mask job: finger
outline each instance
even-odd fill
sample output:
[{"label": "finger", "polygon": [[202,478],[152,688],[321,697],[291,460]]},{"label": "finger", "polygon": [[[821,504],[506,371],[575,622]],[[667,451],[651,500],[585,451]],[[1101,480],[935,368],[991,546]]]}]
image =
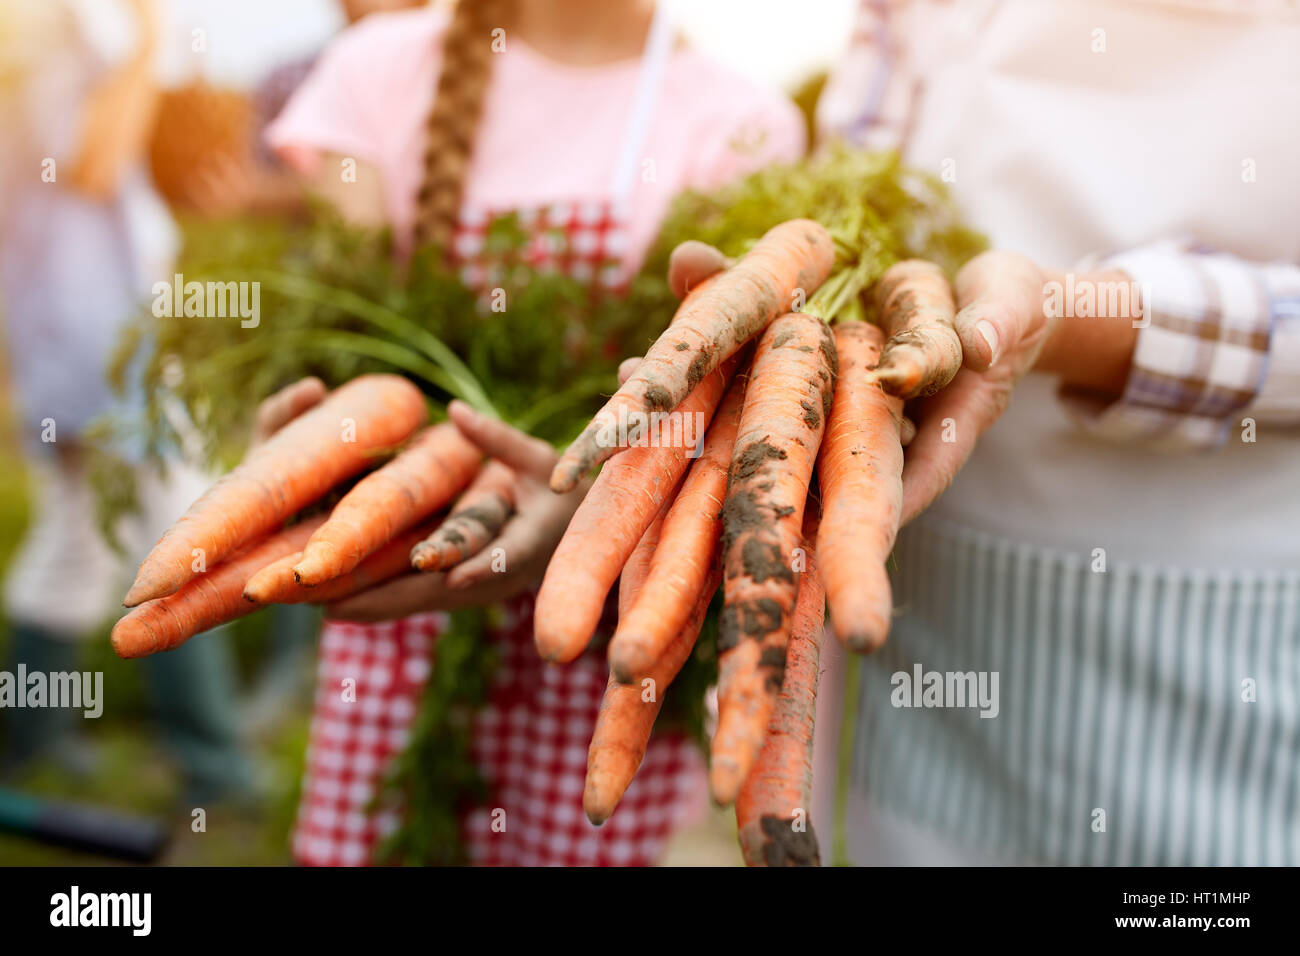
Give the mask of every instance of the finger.
[{"label": "finger", "polygon": [[504,526],[500,535],[478,553],[447,572],[446,587],[454,592],[488,582],[496,575],[516,572],[533,566],[543,546],[539,527],[525,516],[516,516]]},{"label": "finger", "polygon": [[550,444],[531,436],[499,420],[481,414],[462,401],[453,400],[448,407],[449,417],[461,432],[487,455],[499,461],[518,472],[543,480],[548,478],[558,457]]},{"label": "finger", "polygon": [[326,615],[332,619],[366,622],[403,618],[419,612],[435,610],[449,610],[461,606],[466,598],[448,591],[442,573],[410,574],[402,576],[327,606]]},{"label": "finger", "polygon": [[670,255],[668,271],[668,280],[673,293],[679,298],[684,298],[689,291],[705,279],[730,265],[730,260],[715,248],[699,241],[689,240],[678,245]]},{"label": "finger", "polygon": [[321,380],[313,376],[304,378],[279,390],[260,404],[256,413],[255,440],[264,440],[304,412],[318,404],[324,399],[327,389]]},{"label": "finger", "polygon": [[1031,260],[1017,254],[995,251],[982,254],[966,264],[958,274],[955,285],[959,310],[953,321],[963,346],[963,360],[966,367],[976,371],[983,371],[994,365],[1006,348],[1026,336],[1042,308],[1042,274]]},{"label": "finger", "polygon": [[902,445],[906,447],[912,442],[916,435],[917,431],[916,425],[911,418],[907,416],[903,416],[900,425],[900,440]]},{"label": "finger", "polygon": [[1006,401],[975,373],[963,369],[953,380],[948,387],[924,402],[924,417],[907,449],[902,477],[903,489],[902,524],[908,523],[938,498],[949,486],[972,452],[980,435],[995,421]]},{"label": "finger", "polygon": [[618,380],[621,387],[635,372],[642,361],[642,356],[635,356],[623,360],[620,364],[618,370]]}]

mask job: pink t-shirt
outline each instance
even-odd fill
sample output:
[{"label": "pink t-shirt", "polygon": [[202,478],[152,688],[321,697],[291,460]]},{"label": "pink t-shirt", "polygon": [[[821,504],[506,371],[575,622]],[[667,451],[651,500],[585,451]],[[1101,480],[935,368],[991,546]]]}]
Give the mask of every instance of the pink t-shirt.
[{"label": "pink t-shirt", "polygon": [[[400,242],[409,235],[423,169],[424,127],[435,90],[448,15],[443,9],[425,9],[370,16],[339,35],[266,133],[268,142],[281,156],[309,174],[324,152],[355,158],[375,167],[382,177],[389,219]],[[505,37],[505,51],[497,53],[465,192],[465,206],[493,211],[613,199],[613,178],[640,72],[639,59],[597,67],[572,67],[547,59],[513,36]],[[629,238],[623,261],[634,270],[653,241],[670,200],[686,187],[711,188],[769,163],[797,158],[804,148],[804,128],[798,111],[786,98],[755,85],[696,52],[683,48],[672,53],[664,71],[657,104],[640,148],[633,191],[627,199]]]}]

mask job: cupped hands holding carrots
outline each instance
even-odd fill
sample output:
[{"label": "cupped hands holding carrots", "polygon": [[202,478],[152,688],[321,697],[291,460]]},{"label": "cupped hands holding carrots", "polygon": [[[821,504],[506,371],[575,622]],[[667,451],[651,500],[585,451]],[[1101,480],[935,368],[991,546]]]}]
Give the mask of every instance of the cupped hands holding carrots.
[{"label": "cupped hands holding carrots", "polygon": [[[440,540],[457,542],[463,552],[467,536],[476,536],[473,553],[458,553],[447,571],[431,566],[431,573],[405,573],[328,605],[329,616],[344,620],[367,621],[396,619],[424,611],[447,610],[498,603],[538,584],[556,544],[590,484],[589,480],[565,495],[552,494],[546,484],[558,458],[551,446],[500,421],[482,415],[463,402],[453,401],[448,408],[448,417],[463,438],[491,460],[465,492],[444,523],[411,551],[414,560]],[[306,378],[283,389],[261,402],[254,431],[254,444],[262,442],[299,415],[318,404],[327,392],[319,379]]]},{"label": "cupped hands holding carrots", "polygon": [[509,492],[514,510],[493,539],[481,543],[479,552],[448,571],[406,575],[327,607],[329,615],[344,620],[369,621],[398,618],[422,611],[445,610],[496,603],[532,588],[540,581],[556,545],[591,483],[585,480],[565,494],[557,495],[548,488],[548,479],[558,459],[553,447],[500,421],[481,414],[463,402],[453,401],[448,408],[449,417],[463,435],[489,458],[514,472]]}]

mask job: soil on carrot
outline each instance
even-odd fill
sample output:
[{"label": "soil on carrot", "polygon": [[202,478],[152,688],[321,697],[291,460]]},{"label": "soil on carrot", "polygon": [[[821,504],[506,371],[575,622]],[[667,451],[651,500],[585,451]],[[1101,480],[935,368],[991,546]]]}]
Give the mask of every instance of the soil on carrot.
[{"label": "soil on carrot", "polygon": [[738,646],[742,637],[759,640],[780,627],[783,619],[783,610],[778,602],[771,598],[761,598],[756,601],[748,601],[723,607],[719,621],[718,650],[722,652]]},{"label": "soil on carrot", "polygon": [[822,419],[815,406],[806,400],[801,400],[800,405],[804,412],[804,420],[805,424],[810,430],[814,430],[820,426]]},{"label": "soil on carrot", "polygon": [[766,839],[763,849],[765,862],[770,866],[820,866],[818,844],[811,823],[802,831],[795,831],[792,819],[770,816],[760,818],[760,824]]},{"label": "soil on carrot", "polygon": [[783,684],[787,660],[786,649],[779,647],[767,647],[761,653],[758,666],[760,670],[766,671],[765,686],[769,692],[779,692]]},{"label": "soil on carrot", "polygon": [[687,373],[687,380],[689,387],[693,390],[714,365],[714,349],[704,349],[692,360]]},{"label": "soil on carrot", "polygon": [[788,457],[785,451],[765,441],[760,440],[752,443],[744,449],[739,456],[735,457],[731,479],[733,481],[742,481],[748,479],[758,472],[768,460],[784,460]]},{"label": "soil on carrot", "polygon": [[670,411],[674,406],[673,396],[666,387],[658,385],[651,385],[646,389],[645,396],[646,407],[652,412],[659,411]]}]

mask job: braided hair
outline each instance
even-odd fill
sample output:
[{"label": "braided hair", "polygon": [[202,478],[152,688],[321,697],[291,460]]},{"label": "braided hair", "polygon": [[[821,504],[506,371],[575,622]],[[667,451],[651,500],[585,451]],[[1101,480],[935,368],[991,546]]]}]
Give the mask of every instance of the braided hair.
[{"label": "braided hair", "polygon": [[417,245],[432,244],[446,253],[456,226],[468,170],[491,74],[495,29],[501,27],[513,7],[513,0],[458,0],[444,40],[441,66],[435,96],[428,119],[423,178],[417,196],[414,236]]}]

